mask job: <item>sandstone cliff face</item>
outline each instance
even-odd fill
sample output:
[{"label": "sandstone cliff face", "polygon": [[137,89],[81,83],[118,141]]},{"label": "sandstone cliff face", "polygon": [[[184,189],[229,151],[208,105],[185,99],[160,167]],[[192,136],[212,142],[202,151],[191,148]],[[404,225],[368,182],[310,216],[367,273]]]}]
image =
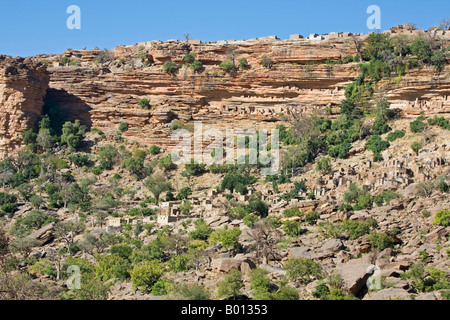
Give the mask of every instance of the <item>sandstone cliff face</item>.
[{"label": "sandstone cliff face", "polygon": [[6,156],[15,154],[21,148],[21,133],[34,126],[36,121],[41,114],[43,103],[43,97],[45,96],[49,81],[49,77],[45,67],[29,58],[13,58],[5,56],[0,56],[0,108],[1,112],[0,121],[0,160]]},{"label": "sandstone cliff face", "polygon": [[[343,87],[358,75],[358,64],[332,65],[310,65],[305,63],[343,58],[353,53],[349,40],[339,40],[320,43],[316,41],[286,41],[261,39],[259,40],[197,44],[181,42],[154,42],[131,46],[120,46],[111,51],[115,59],[124,58],[127,66],[117,67],[117,61],[100,66],[92,63],[92,51],[75,51],[64,54],[71,59],[81,61],[81,66],[54,66],[49,69],[51,79],[48,99],[54,101],[68,112],[72,118],[82,118],[86,123],[106,131],[115,131],[120,122],[126,121],[130,128],[123,136],[145,143],[167,146],[176,143],[169,139],[170,131],[169,122],[173,119],[201,121],[207,126],[239,128],[254,127],[273,128],[282,117],[294,113],[303,113],[335,105],[343,99]],[[184,65],[174,77],[163,71],[162,64],[169,60],[181,64],[184,57],[189,52],[195,53],[198,60],[202,61],[205,67],[202,72],[195,72]],[[223,71],[218,65],[233,53],[236,61],[245,57],[251,66],[248,70],[240,70],[233,77]],[[152,110],[143,110],[136,103],[143,98],[151,98]],[[261,66],[259,60],[262,55],[267,55],[274,63],[270,70]],[[137,56],[140,51],[148,51],[149,66],[145,66]]]},{"label": "sandstone cliff face", "polygon": [[[313,35],[307,39],[278,40],[272,37],[240,41],[225,41],[202,43],[198,41],[155,41],[126,46],[120,46],[106,53],[99,49],[78,51],[72,50],[59,55],[41,55],[33,58],[36,64],[32,66],[21,60],[23,70],[16,66],[17,76],[7,72],[9,58],[3,58],[2,106],[6,111],[1,123],[2,129],[1,152],[7,153],[19,145],[20,132],[32,124],[42,106],[41,98],[49,80],[46,99],[56,103],[65,110],[71,119],[80,119],[89,126],[111,133],[116,131],[120,122],[127,122],[130,128],[123,136],[143,143],[169,146],[177,143],[170,140],[170,123],[174,118],[186,121],[203,121],[204,127],[257,128],[271,129],[292,113],[303,114],[339,105],[344,96],[344,87],[359,75],[359,63],[336,64],[328,65],[324,63],[327,59],[335,60],[356,54],[353,37],[348,34],[331,34],[324,36]],[[408,72],[398,83],[394,80],[380,82],[378,86],[385,91],[392,107],[402,109],[404,116],[414,116],[423,111],[430,115],[450,112],[450,68],[448,67],[438,74],[428,67]],[[184,65],[175,75],[168,75],[161,66],[167,61],[183,64],[183,58],[192,51],[204,66],[202,72],[196,72]],[[247,59],[250,69],[237,71],[233,76],[226,73],[218,66],[222,61],[230,57]],[[142,97],[151,99],[151,110],[141,109],[137,104]],[[261,66],[259,58],[263,55],[268,56],[274,65],[269,69]],[[63,56],[80,63],[74,66],[63,66],[59,62]],[[49,62],[48,76],[43,68],[37,66],[37,62],[44,59]],[[101,54],[107,57],[104,63],[94,63],[93,59]],[[445,33],[438,35],[445,42],[450,41],[450,34]],[[367,35],[354,35],[362,41]],[[144,62],[142,52],[147,52]],[[417,31],[399,30],[412,33]]]},{"label": "sandstone cliff face", "polygon": [[[126,121],[131,129],[123,136],[148,144],[171,145],[169,122],[178,118],[186,121],[199,120],[208,126],[236,128],[258,127],[268,129],[275,127],[278,121],[293,113],[304,114],[338,105],[344,97],[344,87],[359,75],[358,63],[328,65],[323,63],[327,59],[335,60],[356,54],[352,37],[339,35],[326,38],[289,40],[265,38],[243,41],[223,41],[212,43],[169,41],[164,43],[159,41],[146,42],[130,46],[120,46],[110,51],[111,61],[103,64],[96,64],[91,61],[102,50],[71,51],[58,56],[49,57],[55,61],[63,56],[82,62],[79,66],[62,66],[55,62],[49,69],[51,79],[48,97],[66,110],[72,118],[82,118],[85,123],[113,133],[120,122]],[[449,68],[438,74],[430,68],[426,68],[407,74],[398,84],[394,81],[387,81],[380,84],[386,91],[392,106],[403,110],[405,115],[417,115],[424,109],[428,114],[450,112],[450,102],[447,97],[450,93]],[[184,66],[173,76],[163,71],[162,64],[167,61],[183,64],[183,58],[190,52],[195,53],[197,59],[203,63],[205,68],[201,73]],[[218,64],[233,55],[236,62],[245,57],[251,66],[248,70],[239,70],[233,77],[221,70]],[[143,98],[151,98],[152,110],[142,110],[136,103]],[[261,67],[260,60],[261,55],[267,55],[273,63],[272,69]],[[139,54],[147,51],[148,67],[144,64]],[[121,66],[118,62],[119,58],[124,62]],[[358,35],[363,40],[365,35]]]}]

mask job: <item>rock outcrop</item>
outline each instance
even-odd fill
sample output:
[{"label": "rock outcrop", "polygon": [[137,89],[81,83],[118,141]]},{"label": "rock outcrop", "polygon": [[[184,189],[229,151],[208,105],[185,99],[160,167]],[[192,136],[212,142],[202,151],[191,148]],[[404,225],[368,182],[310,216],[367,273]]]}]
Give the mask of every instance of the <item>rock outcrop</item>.
[{"label": "rock outcrop", "polygon": [[0,158],[16,153],[20,148],[22,144],[21,133],[34,126],[36,121],[41,114],[44,99],[50,78],[44,66],[30,58],[14,58],[0,55],[0,108],[1,112],[0,123]]},{"label": "rock outcrop", "polygon": [[[120,122],[128,122],[129,130],[122,135],[126,138],[146,144],[173,146],[179,142],[170,140],[170,122],[175,119],[186,121],[202,121],[204,127],[239,129],[263,127],[270,130],[293,114],[301,115],[316,111],[323,112],[333,110],[344,98],[344,87],[359,75],[359,63],[354,62],[339,64],[329,62],[357,55],[354,40],[363,41],[367,34],[331,33],[323,36],[315,35],[305,38],[293,35],[289,40],[282,40],[272,37],[235,41],[202,42],[170,40],[165,42],[155,41],[119,46],[112,50],[69,50],[59,55],[40,55],[27,59],[1,58],[0,101],[5,114],[0,123],[1,129],[0,152],[3,156],[13,152],[20,146],[20,133],[29,127],[40,113],[42,105],[42,97],[49,81],[46,99],[55,103],[65,110],[70,120],[79,119],[90,127],[95,127],[114,135]],[[450,89],[449,66],[437,73],[430,67],[425,66],[408,72],[401,78],[380,81],[378,85],[386,94],[392,107],[402,110],[405,116],[417,116],[422,110],[427,114],[444,114],[450,112]],[[233,74],[225,73],[219,66],[225,59],[234,59],[236,66],[241,58],[248,60],[249,68],[235,70]],[[189,53],[194,53],[196,58],[203,63],[203,69],[195,72],[185,64],[183,58]],[[385,32],[395,35],[401,33],[415,38],[424,31],[397,27]],[[167,74],[162,67],[167,60],[183,66],[175,74]],[[446,43],[450,40],[449,32],[435,32],[434,36]],[[143,98],[150,99],[151,109],[141,109],[137,103]],[[260,60],[264,54],[271,60],[271,68],[262,67]],[[49,64],[48,73],[38,62],[43,60]],[[71,64],[62,65],[62,58],[70,59]]]}]

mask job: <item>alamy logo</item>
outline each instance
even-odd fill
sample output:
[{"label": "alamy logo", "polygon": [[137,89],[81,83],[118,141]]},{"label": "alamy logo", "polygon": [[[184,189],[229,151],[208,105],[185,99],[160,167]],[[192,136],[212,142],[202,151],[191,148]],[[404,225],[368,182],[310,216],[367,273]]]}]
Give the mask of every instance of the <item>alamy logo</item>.
[{"label": "alamy logo", "polygon": [[68,278],[66,283],[68,288],[71,289],[80,289],[81,287],[81,276],[80,267],[76,265],[70,265],[67,269],[67,274],[71,276]]},{"label": "alamy logo", "polygon": [[380,30],[381,28],[381,11],[379,6],[375,5],[370,5],[367,9],[367,14],[372,14],[367,20],[367,28],[371,30]]},{"label": "alamy logo", "polygon": [[75,5],[72,5],[67,8],[67,14],[71,14],[72,15],[68,17],[66,24],[68,29],[72,30],[75,29],[81,29],[81,10],[79,6]]},{"label": "alamy logo", "polygon": [[381,284],[381,270],[375,265],[370,265],[367,269],[367,273],[371,273],[371,275],[367,280],[366,284],[368,288],[368,289],[377,290],[381,289],[382,285]]}]

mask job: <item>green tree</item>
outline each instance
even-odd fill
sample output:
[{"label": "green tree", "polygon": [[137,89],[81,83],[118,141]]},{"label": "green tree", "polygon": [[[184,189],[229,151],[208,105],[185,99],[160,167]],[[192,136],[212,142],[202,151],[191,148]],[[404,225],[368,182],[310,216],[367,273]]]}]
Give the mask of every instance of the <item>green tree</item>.
[{"label": "green tree", "polygon": [[268,69],[271,69],[272,65],[272,62],[270,58],[266,55],[262,55],[260,58],[260,62],[262,66]]},{"label": "green tree", "polygon": [[330,173],[332,169],[331,160],[329,157],[323,157],[316,163],[316,167],[315,169],[323,174],[328,174]]},{"label": "green tree", "polygon": [[96,255],[96,259],[98,263],[96,267],[96,271],[97,277],[103,281],[106,281],[110,279],[116,278],[123,281],[130,277],[129,270],[131,266],[127,260],[122,257],[115,254],[106,255],[105,253],[101,255]]},{"label": "green tree", "polygon": [[432,55],[432,50],[429,41],[423,38],[418,37],[411,44],[410,49],[411,47],[411,53],[421,60],[422,61],[427,63],[431,61],[430,60]]},{"label": "green tree", "polygon": [[71,151],[75,151],[80,148],[86,131],[86,126],[81,124],[79,120],[75,120],[75,123],[67,122],[63,125],[62,129],[61,142],[67,145]]},{"label": "green tree", "polygon": [[160,279],[164,272],[164,269],[160,262],[156,260],[150,261],[144,261],[135,265],[130,271],[131,279],[134,290],[139,289],[145,292],[150,292],[154,284]]},{"label": "green tree", "polygon": [[189,238],[195,240],[207,240],[210,235],[213,231],[206,223],[203,218],[201,218],[194,221],[195,230],[191,231],[189,234]]},{"label": "green tree", "polygon": [[171,184],[164,175],[165,174],[160,173],[156,173],[147,178],[144,182],[144,186],[154,195],[156,202],[156,204],[158,204],[161,193],[168,191],[170,191],[172,188]]},{"label": "green tree", "polygon": [[450,210],[444,209],[442,209],[437,212],[433,221],[433,224],[436,224],[441,225],[446,227],[450,226]]},{"label": "green tree", "polygon": [[231,270],[228,274],[224,276],[223,280],[219,282],[218,287],[218,293],[219,297],[236,300],[242,289],[244,285],[243,283],[242,276],[240,272],[236,270]]},{"label": "green tree", "polygon": [[153,155],[159,154],[161,150],[161,148],[155,145],[152,145],[149,150],[150,154]]},{"label": "green tree", "polygon": [[239,67],[243,70],[247,69],[248,67],[249,69],[249,65],[247,59],[243,58],[239,59]]},{"label": "green tree", "polygon": [[193,63],[195,60],[196,62],[196,54],[191,52],[192,53],[188,53],[183,59],[184,62],[189,65]]},{"label": "green tree", "polygon": [[234,72],[236,69],[236,67],[233,62],[229,59],[222,61],[219,66],[221,68],[225,71],[225,72],[230,73]]},{"label": "green tree", "polygon": [[145,98],[141,98],[143,99],[139,100],[138,104],[141,108],[146,109],[150,109],[151,107],[150,103],[150,99]]},{"label": "green tree", "polygon": [[393,248],[394,244],[394,240],[390,236],[385,233],[380,233],[373,231],[372,231],[369,236],[369,241],[372,247],[381,250],[383,250],[387,248]]},{"label": "green tree", "polygon": [[128,123],[124,122],[121,122],[119,125],[119,131],[124,132],[128,131]]},{"label": "green tree", "polygon": [[283,229],[288,236],[293,237],[298,237],[301,233],[302,232],[301,223],[298,221],[290,221],[288,220],[283,223],[284,226]]},{"label": "green tree", "polygon": [[241,230],[237,228],[232,228],[228,230],[225,228],[220,228],[222,229],[217,229],[213,232],[211,234],[209,238],[210,243],[214,245],[218,244],[219,243],[226,249],[236,249],[240,247],[239,239],[240,233],[241,235]]},{"label": "green tree", "polygon": [[307,284],[315,279],[313,278],[320,279],[323,277],[322,267],[319,263],[307,258],[289,258],[285,263],[283,269],[287,271],[287,276],[291,281],[295,281],[303,284]]},{"label": "green tree", "polygon": [[177,73],[178,69],[182,66],[177,64],[171,61],[166,61],[163,65],[163,70],[168,73],[173,75]]},{"label": "green tree", "polygon": [[418,156],[419,152],[422,148],[422,143],[421,143],[417,141],[416,141],[411,144],[411,148]]}]

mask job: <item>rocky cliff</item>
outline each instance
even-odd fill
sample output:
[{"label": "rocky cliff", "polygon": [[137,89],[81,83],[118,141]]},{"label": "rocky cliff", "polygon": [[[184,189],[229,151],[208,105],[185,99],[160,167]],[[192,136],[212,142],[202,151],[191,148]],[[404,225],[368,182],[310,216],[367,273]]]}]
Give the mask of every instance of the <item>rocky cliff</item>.
[{"label": "rocky cliff", "polygon": [[[171,145],[175,143],[169,139],[171,121],[176,118],[185,121],[199,120],[208,126],[241,128],[263,126],[268,130],[293,113],[301,114],[336,106],[344,97],[344,87],[359,75],[359,63],[332,64],[326,62],[339,60],[356,53],[354,39],[363,40],[367,35],[356,35],[332,33],[324,36],[312,35],[306,39],[293,35],[290,40],[280,40],[275,37],[270,37],[240,41],[224,41],[203,43],[199,41],[155,41],[126,46],[120,46],[108,52],[100,50],[70,50],[58,55],[42,55],[32,58],[37,62],[43,60],[48,61],[47,76],[42,68],[26,68],[19,74],[28,75],[30,84],[25,91],[15,90],[26,98],[12,109],[22,114],[21,119],[27,118],[20,128],[28,126],[40,111],[42,92],[50,78],[46,99],[54,102],[67,112],[71,119],[81,119],[87,125],[112,133],[116,131],[120,122],[127,122],[130,129],[123,135],[128,138],[148,144]],[[383,81],[379,86],[386,92],[392,106],[403,110],[406,116],[419,114],[422,110],[428,113],[446,113],[450,111],[450,87],[449,66],[438,74],[429,66],[409,72],[399,80]],[[161,66],[167,61],[183,64],[183,57],[192,52],[204,64],[203,70],[196,72],[185,65],[173,75],[165,72]],[[236,61],[246,57],[250,67],[231,75],[223,71],[218,65],[230,56]],[[17,145],[10,136],[21,131],[12,128],[12,133],[2,134],[2,149],[5,153],[9,145]],[[150,110],[140,108],[137,104],[141,98],[148,98],[152,101]],[[270,69],[261,66],[260,59],[264,54],[273,62]],[[435,35],[446,42],[450,39],[449,33],[441,32]],[[27,76],[18,76],[21,82],[11,86],[17,88],[26,83]],[[420,31],[399,30],[409,36],[417,36]],[[73,65],[62,65],[61,58],[71,59]],[[13,101],[2,105],[5,110],[10,110]],[[95,63],[95,57],[102,57],[102,61]],[[9,81],[18,81],[11,75]],[[10,85],[3,85],[4,92]],[[398,33],[398,30],[392,30],[388,33]]]},{"label": "rocky cliff", "polygon": [[1,110],[0,125],[0,158],[13,154],[21,147],[21,133],[26,130],[34,126],[42,111],[43,99],[46,94],[50,77],[45,67],[29,58],[13,58],[5,56],[0,56],[0,106]]}]

